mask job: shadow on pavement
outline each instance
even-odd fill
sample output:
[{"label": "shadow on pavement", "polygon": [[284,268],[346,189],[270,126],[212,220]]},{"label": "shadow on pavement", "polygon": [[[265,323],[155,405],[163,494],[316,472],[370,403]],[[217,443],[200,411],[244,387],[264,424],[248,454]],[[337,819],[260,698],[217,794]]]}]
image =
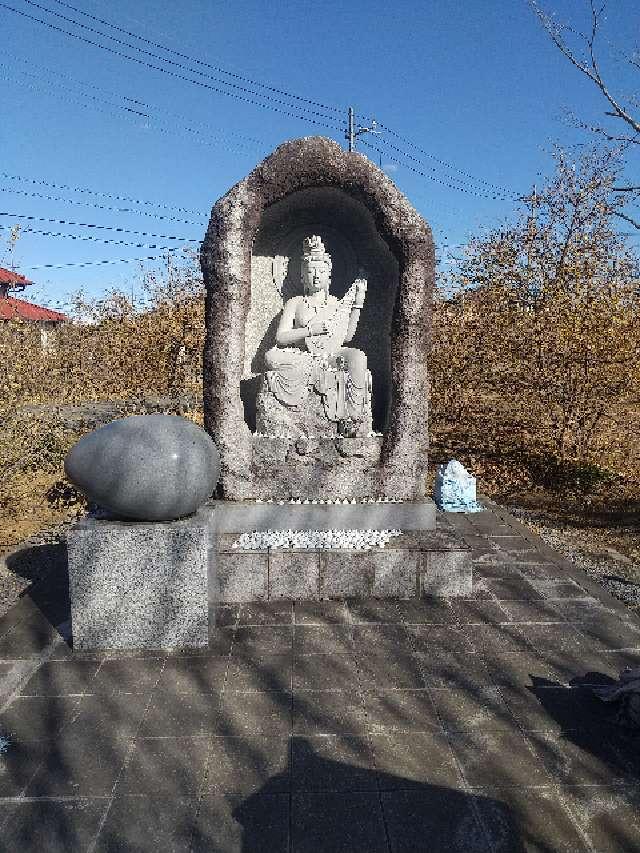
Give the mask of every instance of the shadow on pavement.
[{"label": "shadow on pavement", "polygon": [[[588,784],[637,783],[640,779],[640,753],[637,731],[619,723],[617,705],[603,702],[589,688],[617,683],[611,676],[597,672],[590,672],[572,679],[569,687],[544,678],[532,677],[533,685],[527,688],[536,697],[551,719],[559,725],[556,733],[538,732],[530,734],[530,738],[540,750],[544,763],[553,772],[560,775],[560,781]],[[562,779],[565,772],[574,778]]]},{"label": "shadow on pavement", "polygon": [[[442,786],[426,784],[348,763],[330,760],[318,755],[310,741],[296,737],[296,758],[285,772],[273,777],[259,790],[234,807],[231,815],[241,829],[238,847],[221,847],[214,834],[203,832],[206,821],[206,798],[199,819],[200,835],[194,839],[193,851],[216,850],[240,850],[244,853],[286,850],[288,825],[283,821],[288,811],[278,803],[289,779],[292,792],[290,802],[291,850],[300,853],[347,851],[351,853],[376,853],[390,850],[470,853],[498,849],[515,853],[524,853],[525,848],[508,806],[498,800]],[[490,842],[480,815],[489,816],[492,827],[492,837]]]},{"label": "shadow on pavement", "polygon": [[27,547],[15,552],[7,557],[6,562],[10,571],[33,582],[25,593],[54,627],[70,619],[70,602],[69,593],[66,543],[55,543]]}]

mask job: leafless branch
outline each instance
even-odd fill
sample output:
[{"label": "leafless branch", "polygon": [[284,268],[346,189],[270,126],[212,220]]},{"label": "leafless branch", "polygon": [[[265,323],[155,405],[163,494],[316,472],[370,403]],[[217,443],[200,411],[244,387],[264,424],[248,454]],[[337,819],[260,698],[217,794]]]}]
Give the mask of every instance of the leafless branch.
[{"label": "leafless branch", "polygon": [[619,211],[613,211],[613,215],[614,215],[628,222],[635,228],[640,230],[640,223],[628,215]]},{"label": "leafless branch", "polygon": [[[578,58],[562,36],[561,28],[554,21],[540,6],[536,0],[529,0],[530,5],[545,30],[558,49],[568,60],[571,64],[594,83],[612,107],[612,115],[622,120],[632,128],[636,134],[640,134],[640,122],[634,118],[612,93],[602,77],[595,53],[595,44],[600,18],[606,5],[596,7],[594,0],[590,0],[591,16],[591,31],[589,35],[584,36],[589,57],[588,62]],[[632,63],[636,65],[636,60],[632,58]]]},{"label": "leafless branch", "polygon": [[640,136],[618,135],[612,133],[600,125],[591,124],[578,119],[572,112],[568,114],[572,116],[572,123],[578,128],[603,136],[608,142],[626,144],[640,144]]}]

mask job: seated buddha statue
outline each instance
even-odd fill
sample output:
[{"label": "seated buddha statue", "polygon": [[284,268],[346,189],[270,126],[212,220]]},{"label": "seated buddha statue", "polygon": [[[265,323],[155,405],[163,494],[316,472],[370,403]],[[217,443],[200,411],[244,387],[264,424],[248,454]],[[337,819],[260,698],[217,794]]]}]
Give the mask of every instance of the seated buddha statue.
[{"label": "seated buddha statue", "polygon": [[284,305],[276,332],[276,345],[265,354],[267,388],[282,405],[294,410],[302,409],[308,402],[309,394],[314,392],[321,397],[326,419],[336,425],[336,432],[343,435],[366,435],[371,429],[371,378],[365,353],[356,348],[344,346],[354,338],[366,294],[367,284],[366,279],[356,279],[341,300],[329,293],[332,263],[320,237],[312,236],[304,239],[301,266],[301,279],[303,294],[290,298]]}]

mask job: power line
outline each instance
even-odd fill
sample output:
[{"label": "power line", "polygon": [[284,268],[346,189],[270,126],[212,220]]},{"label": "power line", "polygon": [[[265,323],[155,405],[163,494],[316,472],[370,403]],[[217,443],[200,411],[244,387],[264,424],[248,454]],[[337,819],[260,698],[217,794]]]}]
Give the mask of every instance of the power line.
[{"label": "power line", "polygon": [[343,108],[327,105],[260,82],[246,76],[231,72],[223,68],[195,58],[143,37],[86,12],[60,0],[53,0],[60,5],[123,34],[174,55],[193,63],[237,79],[242,80],[251,84],[275,93],[284,95],[289,98],[315,106],[320,107],[325,110],[339,113],[343,112]]},{"label": "power line", "polygon": [[438,178],[419,169],[397,158],[390,155],[378,147],[362,140],[363,145],[390,160],[406,168],[420,176],[449,188],[480,198],[492,200],[505,200],[503,196],[485,194],[464,186],[458,186]]},{"label": "power line", "polygon": [[[158,204],[142,200],[132,199],[126,196],[120,196],[102,192],[95,191],[84,188],[70,188],[71,189],[80,192],[85,192],[117,199],[121,198],[124,200],[129,200],[138,203],[161,207],[166,207],[167,209],[182,210],[187,210],[182,208],[175,208],[171,206]],[[33,183],[42,183],[43,185],[55,187],[57,186],[54,184],[50,184],[44,181],[38,181],[31,179],[23,178],[19,176],[15,176],[7,175],[7,173],[0,173],[0,175],[4,175],[9,178],[13,178],[19,180],[24,180]],[[368,146],[375,150],[386,158],[401,165],[406,165],[396,158],[392,157],[385,152],[374,146]],[[450,185],[432,176],[426,175],[420,170],[407,166],[409,168],[417,174],[422,175],[445,185],[446,186],[450,186]],[[420,162],[415,158],[408,154],[404,155],[407,156],[415,162]],[[453,215],[457,215],[461,211],[455,211],[451,208],[450,211]],[[488,197],[479,193],[474,193],[479,197]],[[85,96],[90,98],[93,100],[101,100],[91,96]],[[454,180],[459,183],[464,183],[455,177]],[[109,104],[109,106],[113,106],[114,108],[118,108],[118,105]],[[162,128],[156,128],[157,131],[164,132]],[[396,150],[401,151],[395,146],[390,146]],[[453,189],[461,189],[460,187],[454,186]],[[53,94],[57,97],[62,97],[56,93]],[[123,109],[129,111],[126,105]],[[386,141],[382,144],[390,145]],[[201,212],[196,211],[192,211],[196,214]],[[144,115],[150,119],[153,117]],[[206,214],[201,213],[202,216],[206,216]],[[64,100],[71,100],[69,99],[61,98]],[[194,134],[199,132],[194,130]],[[496,198],[493,196],[488,196],[491,198]],[[82,102],[76,101],[77,104]],[[0,66],[4,65],[0,62]],[[79,202],[71,202],[74,203],[81,203]],[[110,103],[105,101],[104,103]],[[80,105],[84,106],[86,105],[82,104]],[[464,188],[462,191],[466,191]],[[192,129],[186,128],[188,130]],[[144,212],[142,212],[145,216]]]},{"label": "power line", "polygon": [[[205,122],[194,122],[192,118],[154,105],[126,95],[96,86],[85,81],[79,81],[68,75],[43,65],[37,65],[30,61],[11,55],[11,66],[1,62],[0,65],[12,71],[16,71],[14,63],[19,62],[27,66],[29,70],[19,70],[18,73],[37,78],[40,83],[42,77],[48,78],[52,76],[56,77],[79,88],[91,89],[106,95],[124,100],[146,110],[161,110],[163,116],[169,116],[203,128],[215,134],[220,134],[220,129]],[[239,140],[239,144],[244,145],[248,142],[260,147],[264,145],[264,141],[233,130],[225,129],[223,133],[228,140],[235,137]],[[116,104],[97,98],[96,100],[121,109],[127,109],[124,105]],[[32,72],[39,69],[43,73],[37,74]],[[146,117],[152,117],[147,113],[139,113]],[[82,97],[90,97],[86,93],[82,93]]]},{"label": "power line", "polygon": [[[56,269],[74,267],[79,268],[91,266],[99,266],[115,264],[132,263],[162,259],[164,255],[155,255],[139,258],[133,258],[111,259],[96,261],[76,262],[72,262],[56,264],[45,264],[23,267],[27,270],[52,269]],[[179,248],[164,248],[167,252],[183,251]]]},{"label": "power line", "polygon": [[[110,102],[103,98],[82,92],[82,97],[95,101],[101,104],[105,104],[110,107],[124,110],[134,116],[149,118],[148,114],[127,104],[117,105]],[[22,69],[15,69],[11,66],[5,63],[0,63],[0,67],[6,69],[8,73],[3,73],[2,78],[8,82],[12,79],[11,72],[30,77],[35,77],[41,86],[35,86],[27,81],[26,85],[34,90],[43,89],[42,82],[36,74],[32,74]],[[80,103],[72,98],[67,97],[61,99],[73,103]],[[20,85],[25,85],[21,80]],[[91,88],[97,89],[96,86]]]},{"label": "power line", "polygon": [[0,212],[0,217],[10,217],[14,219],[23,219],[28,221],[32,221],[73,226],[99,230],[105,230],[138,236],[148,237],[156,239],[172,240],[187,243],[202,243],[202,238],[188,238],[165,235],[128,229],[117,226],[103,225],[88,223],[77,222],[68,220],[55,219],[9,212]]},{"label": "power line", "polygon": [[[473,181],[484,185],[492,189],[497,190],[506,195],[514,195],[514,197],[519,198],[519,196],[509,189],[474,176],[470,173],[458,168],[431,154],[382,123],[378,123],[378,127],[384,130],[400,141],[408,145],[418,151],[429,159],[434,161],[448,169],[458,172],[465,177]],[[394,148],[388,141],[386,144]],[[401,150],[396,148],[395,150]]]},{"label": "power line", "polygon": [[[474,189],[475,194],[480,195],[494,199],[509,200],[515,200],[521,198],[512,192],[506,193],[501,191],[497,192],[489,190],[485,192]],[[423,160],[412,155],[395,145],[385,140],[381,140],[382,144],[403,156],[422,166],[426,166]],[[460,184],[464,187],[465,183],[463,179],[448,175],[447,180]],[[425,167],[434,173],[437,171],[434,167]],[[472,178],[470,180],[477,180]]]},{"label": "power line", "polygon": [[[196,128],[186,126],[178,127],[171,122],[167,127],[162,127],[157,117],[139,112],[126,105],[114,104],[97,96],[80,92],[79,96],[101,104],[105,104],[113,110],[123,110],[126,117],[135,121],[136,114],[146,119],[155,132],[166,134],[187,133],[195,135],[199,143],[211,146],[220,147],[230,151],[246,154],[250,151],[240,143],[230,145],[218,138],[207,133],[206,134]],[[24,83],[19,84],[35,91],[44,91],[65,103],[78,104],[83,107],[94,106],[85,103],[81,100],[49,90],[45,87],[28,82]],[[10,80],[9,75],[3,74],[0,79]],[[24,70],[17,73],[25,74]]]},{"label": "power line", "polygon": [[[80,84],[67,75],[49,67],[34,63],[31,59],[27,59],[6,53],[2,54],[11,60],[12,66],[4,65],[4,67],[14,70],[13,63],[19,62],[34,71],[38,69],[45,72],[47,76],[53,75],[64,80],[70,81],[76,85],[82,85],[89,89],[97,91],[110,96],[122,97],[124,100],[129,101],[137,106],[146,108],[148,105],[138,99],[116,93],[110,90],[104,89],[86,81]],[[23,75],[29,72],[22,71]],[[31,74],[30,76],[39,76]]]},{"label": "power line", "polygon": [[[335,130],[340,130],[323,122],[319,122],[306,116],[297,115],[289,111],[282,110],[267,104],[261,104],[250,98],[246,98],[210,85],[202,81],[191,78],[145,61],[86,38],[76,33],[65,30],[41,19],[16,9],[0,1],[0,6],[66,35],[74,38],[126,59],[185,81],[250,103],[255,106],[266,107],[278,112],[319,125]],[[504,199],[505,190],[481,179],[476,179],[471,175],[455,168],[425,151],[402,137],[394,131],[384,126],[385,130],[397,138],[402,139],[408,144],[428,157],[450,169],[452,168],[469,177],[472,181],[496,188],[497,192],[490,194],[483,193],[465,186],[461,180],[450,176],[449,181],[441,180],[433,175],[428,174],[422,169],[413,167],[402,161],[393,157],[388,158],[402,165],[419,175],[449,188],[455,189],[482,198],[489,198],[493,200],[499,200]],[[121,40],[65,16],[31,0],[23,0],[28,4],[69,22],[74,25],[90,31],[124,46],[159,60],[187,70],[191,73],[196,73],[207,78],[208,75],[187,68],[183,65],[156,55],[150,52],[126,43]],[[392,143],[385,140],[383,144],[394,150],[402,156],[414,161],[415,163],[422,164],[420,160]],[[271,98],[224,81],[217,81],[226,85],[244,91],[261,98],[283,103],[281,100]],[[387,153],[368,143],[363,143],[368,147],[384,156],[389,157]],[[511,200],[517,197],[508,190]],[[462,186],[455,186],[452,182],[462,184]],[[309,111],[302,107],[298,107],[304,111]],[[144,215],[149,215],[142,212],[135,212]],[[133,33],[131,37],[138,38]],[[166,49],[161,44],[160,49]],[[106,22],[107,26],[114,26]],[[321,115],[316,112],[312,115]],[[120,212],[133,212],[125,210]],[[156,217],[160,218],[172,218],[170,217]]]},{"label": "power line", "polygon": [[[445,175],[447,181],[462,185],[463,191],[494,200],[521,200],[522,196],[509,189],[497,185],[459,169],[421,148],[380,122],[374,120],[370,128],[361,127],[354,133],[354,117],[353,108],[349,107],[349,129],[346,134],[350,141],[349,151],[353,148],[354,137],[366,133],[373,133],[381,137],[380,143],[400,155],[427,169],[432,173],[437,173],[437,168],[426,164],[421,158],[417,157],[383,137],[381,131],[385,131],[421,153],[426,157],[442,166],[449,171],[456,171],[475,183],[483,185],[489,189],[485,192],[480,188],[473,188],[467,187],[464,180],[453,175]],[[452,186],[442,179],[427,175],[422,169],[412,168],[405,163],[392,157],[375,146],[363,140],[363,144],[380,155],[380,168],[382,168],[382,155],[395,162],[405,166],[421,176],[428,177],[447,186]]]},{"label": "power line", "polygon": [[18,175],[14,175],[0,171],[0,177],[12,180],[29,183],[35,185],[43,185],[54,189],[89,194],[101,197],[105,197],[120,201],[130,202],[136,204],[158,207],[158,208],[192,214],[204,217],[208,215],[200,211],[177,207],[165,204],[99,191],[83,187],[75,187],[70,185],[50,183],[43,179],[33,179]]},{"label": "power line", "polygon": [[[381,143],[401,155],[411,160],[421,166],[425,165],[423,161],[417,158],[400,148],[385,140],[380,140]],[[497,194],[489,195],[478,190],[469,188],[469,191],[480,197],[505,200],[515,198],[515,196],[506,196],[501,193]],[[446,176],[448,180],[462,186],[456,188],[467,192],[465,183],[462,179],[451,176]],[[432,174],[438,171],[433,167],[427,167]],[[419,170],[414,170],[419,174],[427,176],[425,173]],[[434,179],[443,184],[443,179],[436,179]],[[394,160],[390,155],[386,154],[388,158]],[[399,163],[407,167],[407,164],[400,163],[400,161],[396,160]]]},{"label": "power line", "polygon": [[[302,116],[274,107],[269,104],[261,104],[250,98],[246,98],[210,85],[198,80],[171,71],[166,68],[149,63],[79,35],[61,28],[41,19],[16,9],[1,2],[0,6],[66,35],[87,43],[121,57],[193,84],[203,86],[216,92],[238,98],[255,106],[266,107],[289,116],[328,128],[335,131],[340,129],[322,122],[315,121],[307,116]],[[102,37],[151,57],[201,76],[240,90],[255,96],[282,104],[281,99],[274,99],[251,90],[218,79],[186,67],[182,64],[167,59],[151,52],[127,43],[108,34],[52,10],[32,0],[23,0],[28,4],[73,24],[73,25],[97,34]],[[518,197],[509,190],[475,177],[469,173],[452,166],[420,148],[391,129],[384,125],[379,125],[392,135],[419,151],[429,158],[451,170],[458,171],[473,181],[493,188],[496,192],[485,197],[497,200],[497,193],[503,195],[507,194],[510,199]],[[62,5],[101,23],[123,32],[132,37],[159,47],[163,50],[179,55],[194,62],[216,68],[200,61],[196,60],[139,36],[79,10],[69,4],[63,3],[59,0],[54,0]],[[420,160],[392,143],[387,141],[383,143],[401,155],[410,159],[417,163],[421,163]],[[304,107],[297,107],[318,117],[322,114],[308,110]],[[429,177],[420,169],[412,169],[415,173],[425,177]],[[479,197],[482,197],[480,193],[466,189],[461,191],[472,192]],[[461,180],[452,176],[450,180],[463,184]],[[449,187],[448,183],[437,179],[433,179]],[[368,146],[380,153],[385,154],[373,146]],[[284,90],[278,90],[290,97],[289,93]],[[339,112],[338,108],[330,107],[333,111]],[[326,105],[321,105],[323,109],[327,109]],[[400,164],[407,166],[406,162]],[[321,115],[325,119],[329,117]],[[302,99],[310,103],[307,99]]]},{"label": "power line", "polygon": [[[166,68],[145,61],[104,45],[73,32],[64,29],[53,24],[10,6],[0,1],[0,6],[21,16],[61,33],[125,59],[151,69],[204,88],[253,105],[270,109],[276,112],[333,130],[340,130],[340,129],[306,116],[302,116],[269,104],[263,104],[244,96],[212,85],[201,80],[197,80]],[[131,49],[145,53],[140,49],[130,45],[125,45]],[[41,6],[37,6],[52,14],[61,16]],[[38,5],[29,0],[23,0],[31,5]],[[102,36],[108,38],[114,38],[103,33]],[[74,22],[78,26],[84,27],[84,25]],[[162,61],[169,62],[169,60],[158,58]],[[201,73],[188,69],[192,73]],[[258,95],[265,99],[267,96]],[[298,107],[304,111],[304,107]]]},{"label": "power line", "polygon": [[[20,228],[20,237],[23,234],[34,234],[47,237],[85,241],[97,242],[101,244],[119,245],[124,246],[138,248],[158,249],[163,250],[169,247],[154,244],[144,243],[138,243],[121,240],[114,240],[106,238],[100,238],[89,235],[79,235],[63,232],[45,231],[29,227]],[[0,225],[0,230],[12,230],[14,226]]]},{"label": "power line", "polygon": [[[257,92],[241,85],[225,81],[204,72],[190,68],[182,63],[163,57],[157,54],[126,42],[100,30],[82,23],[31,0],[22,0],[27,4],[43,11],[82,29],[107,39],[114,43],[136,51],[144,55],[205,78],[237,90],[275,103],[284,104],[289,107],[291,105],[279,98]],[[305,112],[309,112],[313,115],[327,117],[322,113],[311,110],[304,106],[296,107]]]},{"label": "power line", "polygon": [[51,201],[61,202],[67,204],[77,205],[120,213],[124,213],[147,217],[161,220],[177,222],[183,224],[202,226],[202,223],[195,222],[191,220],[186,220],[171,216],[167,216],[128,208],[119,208],[107,205],[103,205],[93,202],[68,199],[56,196],[52,196],[32,191],[28,191],[16,189],[9,187],[0,187],[0,192],[7,192],[29,197],[39,198]]}]

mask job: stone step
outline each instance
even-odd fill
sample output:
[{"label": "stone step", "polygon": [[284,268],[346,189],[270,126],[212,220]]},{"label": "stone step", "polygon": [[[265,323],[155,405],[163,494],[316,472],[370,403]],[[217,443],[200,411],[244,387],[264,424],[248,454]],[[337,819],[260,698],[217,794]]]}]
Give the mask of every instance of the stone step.
[{"label": "stone step", "polygon": [[218,599],[222,602],[243,602],[281,599],[296,600],[312,600],[351,597],[355,598],[390,597],[407,599],[425,596],[447,597],[470,596],[472,591],[472,565],[471,550],[457,533],[445,530],[407,532],[394,538],[383,548],[372,548],[368,551],[335,549],[269,549],[265,551],[251,551],[234,548],[240,533],[218,533],[217,548],[210,555],[216,566],[215,571]]},{"label": "stone step", "polygon": [[203,508],[219,533],[290,529],[294,530],[371,529],[375,530],[398,529],[409,531],[424,530],[436,530],[436,507],[431,499],[426,500],[397,503],[345,504],[323,505],[319,504],[261,503],[249,502],[215,501]]}]

